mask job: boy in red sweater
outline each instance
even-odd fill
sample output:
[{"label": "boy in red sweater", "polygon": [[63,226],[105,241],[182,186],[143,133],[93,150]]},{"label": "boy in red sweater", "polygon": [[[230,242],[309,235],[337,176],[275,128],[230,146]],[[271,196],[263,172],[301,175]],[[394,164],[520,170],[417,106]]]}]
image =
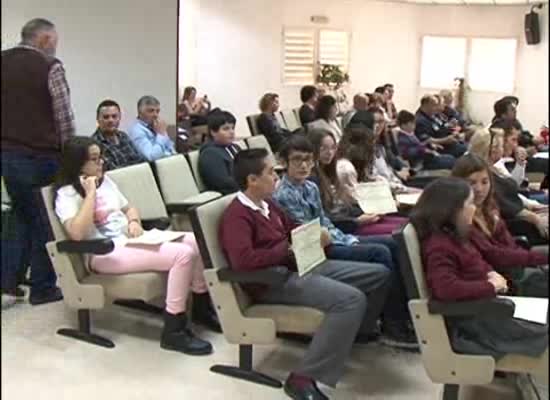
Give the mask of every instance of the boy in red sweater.
[{"label": "boy in red sweater", "polygon": [[[483,257],[479,250],[470,242],[470,233],[476,209],[473,192],[467,181],[457,178],[442,178],[433,182],[426,187],[411,214],[410,219],[416,229],[421,245],[422,256],[428,286],[434,299],[450,302],[493,298],[508,291],[507,281]],[[461,353],[490,355],[497,359],[507,354],[519,354],[535,357],[539,356],[548,348],[548,327],[512,318],[506,319],[480,318],[448,318],[451,340],[454,350]]]},{"label": "boy in red sweater", "polygon": [[[285,391],[290,398],[302,400],[324,400],[329,398],[317,388],[316,381],[334,387],[342,375],[346,361],[358,332],[367,333],[372,330],[384,303],[389,283],[390,270],[380,264],[373,264],[367,269],[363,263],[329,260],[319,266],[306,277],[300,278],[296,272],[291,273],[285,283],[275,286],[253,285],[244,287],[257,303],[280,304],[310,307],[325,312],[324,320],[315,334],[304,358],[285,381]],[[235,156],[234,169],[235,179],[241,190],[225,211],[220,227],[220,243],[231,267],[237,270],[250,271],[278,266],[283,266],[292,271],[297,271],[290,243],[290,232],[295,226],[285,214],[270,199],[278,179],[266,149],[252,149],[240,152]],[[323,247],[330,243],[328,232],[323,231],[321,241]]]}]

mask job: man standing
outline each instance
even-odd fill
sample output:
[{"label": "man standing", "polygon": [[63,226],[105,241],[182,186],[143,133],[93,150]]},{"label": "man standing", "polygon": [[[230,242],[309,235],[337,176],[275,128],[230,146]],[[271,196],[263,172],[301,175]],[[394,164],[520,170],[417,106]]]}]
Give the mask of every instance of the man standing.
[{"label": "man standing", "polygon": [[30,303],[34,305],[62,300],[61,291],[56,286],[56,276],[45,248],[50,235],[49,225],[39,190],[43,186],[50,184],[58,169],[62,145],[68,137],[74,135],[74,117],[70,102],[70,93],[62,63],[55,56],[58,38],[54,24],[47,20],[38,18],[30,21],[24,26],[21,33],[22,41],[20,45],[2,52],[2,131],[1,135],[2,151],[2,172],[8,193],[13,203],[17,220],[13,248],[3,250],[12,253],[8,265],[2,265],[2,288],[4,294],[15,293],[17,282],[16,275],[24,253],[30,252],[31,282]]},{"label": "man standing", "polygon": [[106,171],[124,167],[140,163],[146,161],[134,146],[127,134],[119,130],[121,116],[121,112],[119,104],[112,100],[104,100],[98,106],[96,114],[98,126],[97,130],[92,136],[100,145],[104,161],[104,168]]},{"label": "man standing", "polygon": [[175,154],[175,149],[174,144],[167,133],[167,124],[159,118],[160,110],[160,104],[159,100],[152,96],[147,95],[140,98],[137,104],[138,112],[138,117],[134,123],[129,128],[128,133],[134,145],[144,158],[148,161],[152,161]]}]

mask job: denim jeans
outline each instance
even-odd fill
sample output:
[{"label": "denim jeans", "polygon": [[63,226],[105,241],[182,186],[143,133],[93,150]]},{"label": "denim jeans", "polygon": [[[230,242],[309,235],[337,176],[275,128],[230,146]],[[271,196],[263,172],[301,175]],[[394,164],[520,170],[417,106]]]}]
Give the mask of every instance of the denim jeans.
[{"label": "denim jeans", "polygon": [[423,163],[423,168],[426,170],[450,169],[452,169],[456,161],[455,157],[449,154],[441,154],[437,156],[430,155],[430,157],[426,157]]},{"label": "denim jeans", "polygon": [[326,252],[327,258],[332,259],[365,262],[378,263],[382,264],[392,271],[392,281],[382,315],[382,319],[386,321],[405,321],[410,319],[409,312],[407,304],[408,300],[406,292],[398,263],[399,257],[399,249],[395,240],[389,235],[374,235],[372,236],[358,236],[359,243],[353,246],[331,245]]},{"label": "denim jeans", "polygon": [[17,281],[17,274],[25,259],[30,259],[31,271],[31,294],[45,291],[54,288],[56,284],[56,276],[45,247],[46,242],[52,237],[46,211],[40,193],[41,187],[51,184],[54,176],[57,172],[59,165],[57,158],[49,156],[32,155],[15,151],[4,150],[1,155],[2,172],[8,194],[11,200],[16,219],[13,239],[2,243],[3,252],[8,251],[8,256],[2,258],[2,289],[7,290],[15,288]]}]

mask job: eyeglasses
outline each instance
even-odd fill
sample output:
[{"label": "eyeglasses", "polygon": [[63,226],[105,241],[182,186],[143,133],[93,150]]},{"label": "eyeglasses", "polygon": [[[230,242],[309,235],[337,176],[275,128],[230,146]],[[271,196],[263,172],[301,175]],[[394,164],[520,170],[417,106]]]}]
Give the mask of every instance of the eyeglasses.
[{"label": "eyeglasses", "polygon": [[104,160],[103,156],[101,156],[96,159],[89,159],[86,161],[92,162],[98,165],[102,164],[104,161]]},{"label": "eyeglasses", "polygon": [[289,162],[292,166],[296,167],[300,167],[304,162],[308,167],[313,165],[314,163],[313,157],[311,156],[302,157],[298,156],[294,156],[294,157],[289,158]]}]

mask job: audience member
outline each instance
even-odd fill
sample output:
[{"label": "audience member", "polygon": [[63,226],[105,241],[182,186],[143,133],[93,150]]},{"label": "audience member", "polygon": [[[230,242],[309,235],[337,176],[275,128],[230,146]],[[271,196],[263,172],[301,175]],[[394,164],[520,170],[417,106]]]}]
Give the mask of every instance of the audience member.
[{"label": "audience member", "polygon": [[525,170],[527,162],[527,154],[526,150],[518,145],[518,141],[521,130],[521,125],[515,120],[513,121],[507,121],[503,126],[503,157],[494,164],[494,167],[498,169],[502,174],[511,176],[520,188],[524,183],[526,178],[525,174]]},{"label": "audience member", "polygon": [[[378,316],[379,303],[385,296],[388,284],[388,270],[381,264],[365,264],[356,262],[328,260],[314,269],[306,279],[298,277],[294,254],[290,242],[290,232],[296,226],[280,208],[270,200],[278,179],[267,151],[263,148],[241,151],[236,157],[234,170],[235,178],[241,190],[225,211],[220,226],[221,246],[232,268],[248,272],[269,269],[280,273],[285,282],[279,285],[270,286],[249,284],[244,287],[256,303],[293,305],[315,308],[325,313],[324,321],[316,332],[304,358],[285,381],[285,392],[293,399],[326,399],[317,386],[316,381],[334,387],[342,375],[346,360],[358,333],[368,333]],[[325,232],[320,239],[323,246],[329,243]]]},{"label": "audience member", "polygon": [[120,106],[114,100],[104,100],[98,105],[96,113],[98,128],[92,136],[93,139],[97,141],[102,151],[104,162],[104,170],[106,171],[124,167],[147,161],[137,150],[126,133],[118,129],[120,124],[121,114]]},{"label": "audience member", "polygon": [[376,87],[374,94],[375,100],[373,103],[374,106],[378,107],[383,114],[386,121],[391,124],[393,120],[390,116],[386,109],[388,103],[390,99],[389,91],[384,86]]},{"label": "audience member", "polygon": [[[456,178],[440,178],[426,187],[411,215],[411,220],[416,229],[421,245],[421,251],[429,290],[433,299],[446,302],[458,302],[466,300],[490,299],[508,292],[507,282],[482,255],[475,246],[471,245],[470,234],[476,209],[473,191],[466,181]],[[484,317],[448,317],[446,322],[450,330],[449,335],[454,351],[465,354],[485,354],[498,359],[509,353],[538,357],[548,349],[548,327],[510,317],[497,319]]]},{"label": "audience member", "polygon": [[391,120],[395,120],[397,116],[397,109],[395,105],[393,100],[394,92],[395,92],[394,85],[390,83],[386,83],[383,87],[384,87],[386,95],[386,103],[384,104],[384,108],[388,116]]},{"label": "audience member", "polygon": [[261,99],[259,103],[259,107],[262,112],[258,119],[257,124],[259,130],[266,138],[273,152],[278,153],[284,141],[286,141],[291,134],[290,131],[281,127],[275,115],[275,114],[279,109],[279,98],[278,94],[272,93],[266,93]]},{"label": "audience member", "polygon": [[74,137],[66,142],[63,152],[60,174],[56,184],[55,201],[55,211],[69,238],[76,241],[104,238],[114,240],[114,251],[104,255],[90,255],[88,265],[94,273],[112,275],[153,271],[168,271],[168,279],[161,347],[168,350],[173,350],[192,355],[212,354],[212,344],[198,338],[190,329],[189,317],[186,311],[187,297],[193,292],[193,316],[196,317],[207,309],[210,301],[205,280],[203,276],[203,265],[193,233],[187,231],[180,242],[167,242],[157,246],[133,246],[126,245],[127,238],[137,237],[143,234],[138,210],[131,206],[115,184],[103,171],[103,161],[100,148],[93,139],[86,137]]},{"label": "audience member", "polygon": [[415,129],[416,123],[414,114],[402,109],[397,116],[397,122],[399,126],[398,137],[398,142],[399,152],[402,157],[409,162],[412,167],[422,166],[422,168],[427,170],[446,169],[450,169],[454,166],[455,158],[449,154],[440,154],[437,150],[442,150],[442,145],[435,143],[432,139],[427,139],[426,143],[422,143],[419,138],[415,135]]},{"label": "audience member", "polygon": [[189,86],[184,89],[182,100],[182,105],[184,110],[185,110],[184,114],[190,118],[192,126],[206,125],[207,121],[206,118],[211,109],[211,104],[206,94],[202,97],[197,97],[197,89],[191,86]]},{"label": "audience member", "polygon": [[1,157],[3,178],[15,215],[15,240],[2,243],[2,250],[10,253],[9,264],[2,264],[2,294],[9,296],[16,296],[18,269],[25,268],[22,264],[26,254],[30,254],[31,286],[29,302],[35,305],[62,300],[62,293],[56,286],[56,276],[45,246],[51,234],[39,190],[52,182],[59,165],[59,158],[64,141],[74,134],[74,116],[71,105],[70,94],[62,62],[55,57],[58,38],[56,27],[48,20],[37,18],[26,23],[21,32],[21,42],[18,46],[2,51],[2,131],[1,136],[2,152]]},{"label": "audience member", "polygon": [[342,129],[345,129],[349,124],[351,120],[356,113],[361,110],[367,110],[369,105],[368,97],[365,94],[359,93],[354,96],[353,101],[353,108],[344,115],[342,119]]},{"label": "audience member", "polygon": [[[490,130],[481,129],[476,132],[470,142],[469,152],[482,158],[490,165],[495,189],[495,196],[501,213],[507,223],[509,230],[515,235],[524,235],[529,239],[532,245],[548,244],[548,230],[547,207],[520,194],[517,183],[509,176],[505,176],[498,169],[494,168],[494,164],[503,157],[503,133],[501,129],[494,128]],[[542,214],[546,209],[546,215]]]},{"label": "audience member", "polygon": [[[313,147],[310,141],[302,135],[296,135],[287,141],[280,153],[281,161],[286,168],[286,172],[274,194],[274,199],[296,224],[308,223],[318,217],[325,232],[327,244],[325,251],[328,258],[332,259],[370,263],[374,262],[383,264],[393,272],[390,298],[385,303],[382,319],[382,330],[384,343],[398,347],[416,349],[418,345],[415,335],[410,328],[405,291],[399,290],[399,279],[395,278],[399,274],[397,245],[391,236],[378,235],[365,237],[346,234],[336,227],[326,215],[323,206],[319,189],[316,184],[308,180],[314,165]],[[365,264],[365,268],[369,268],[369,264]]]},{"label": "audience member", "polygon": [[[352,197],[357,203],[358,201],[356,190],[358,183],[376,180],[374,173],[375,145],[375,137],[372,131],[367,127],[370,125],[358,124],[353,124],[346,128],[344,135],[339,145],[336,157],[336,174],[341,186],[346,192],[347,196]],[[362,236],[390,234],[406,222],[406,218],[391,215],[366,214],[363,218],[364,220],[359,232]]]},{"label": "audience member", "polygon": [[336,139],[339,141],[342,135],[342,129],[336,118],[337,114],[336,100],[331,95],[327,95],[320,98],[316,110],[316,120],[307,126],[308,129],[325,129],[333,133]]},{"label": "audience member", "polygon": [[200,149],[199,162],[199,173],[207,189],[225,194],[229,194],[238,191],[238,186],[233,177],[233,164],[235,156],[241,149],[238,145],[234,144],[236,119],[230,112],[223,111],[210,114],[208,120],[208,124],[211,140],[204,144]]},{"label": "audience member", "polygon": [[474,202],[476,210],[471,228],[470,237],[471,242],[482,255],[485,260],[510,281],[513,281],[513,295],[544,297],[548,296],[548,276],[538,268],[531,268],[535,266],[547,264],[547,251],[527,250],[517,244],[507,228],[505,223],[500,214],[494,195],[494,187],[491,169],[484,159],[472,154],[466,154],[457,161],[452,172],[453,176],[466,179],[470,184],[474,194]]},{"label": "audience member", "polygon": [[174,144],[167,133],[167,123],[159,117],[160,111],[160,102],[155,97],[147,95],[140,98],[137,104],[138,116],[128,130],[130,137],[134,145],[144,158],[148,161],[153,161],[175,154]]},{"label": "audience member", "polygon": [[301,100],[303,104],[302,105],[299,110],[299,115],[301,124],[305,127],[308,124],[316,119],[316,108],[319,96],[318,95],[318,91],[316,87],[311,85],[306,85],[301,88],[300,95]]},{"label": "audience member", "polygon": [[439,95],[442,102],[443,108],[442,112],[446,117],[450,121],[456,121],[461,128],[465,129],[467,125],[466,121],[462,115],[454,106],[454,100],[453,91],[446,89],[441,90]]},{"label": "audience member", "polygon": [[416,116],[416,122],[415,133],[422,143],[427,144],[434,144],[442,146],[441,152],[451,155],[456,158],[464,154],[467,148],[459,139],[459,133],[450,130],[439,120],[435,117],[438,111],[439,103],[436,97],[432,95],[427,95],[421,98],[421,104]]}]

